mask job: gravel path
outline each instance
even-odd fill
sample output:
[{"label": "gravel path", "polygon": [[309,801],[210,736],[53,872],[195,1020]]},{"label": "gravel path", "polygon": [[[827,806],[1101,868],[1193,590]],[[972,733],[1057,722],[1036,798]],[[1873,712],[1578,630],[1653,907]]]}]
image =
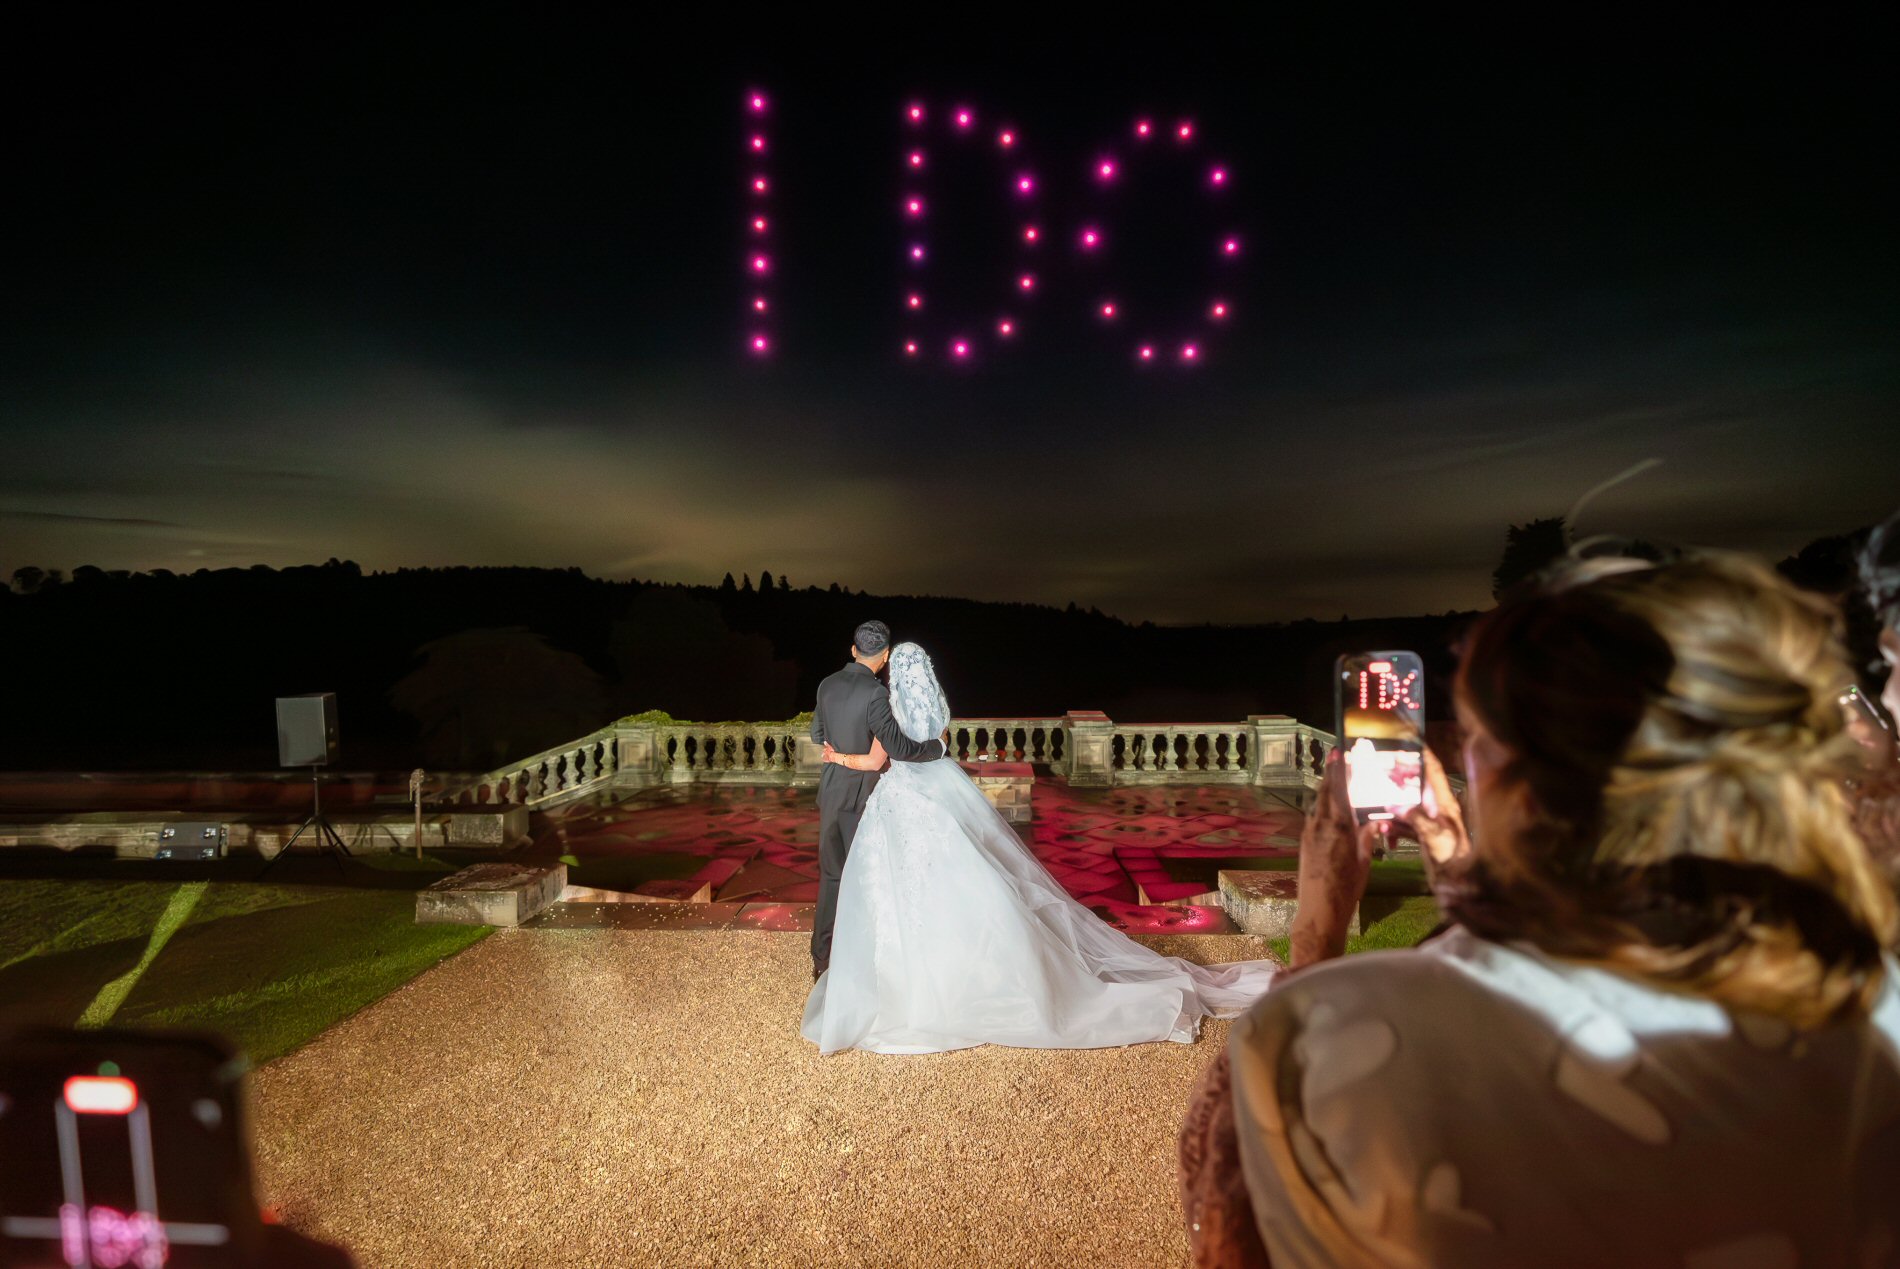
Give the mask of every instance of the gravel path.
[{"label": "gravel path", "polygon": [[[254,1075],[258,1175],[263,1198],[297,1228],[348,1245],[367,1266],[718,1265],[1181,1265],[1187,1256],[1173,1193],[1173,1136],[1194,1081],[1226,1036],[1227,1023],[1208,1024],[1199,1043],[1088,1051],[973,1050],[917,1058],[848,1053],[824,1059],[796,1033],[808,981],[807,936],[797,933],[588,930],[500,931]],[[1260,939],[1225,937],[1143,939],[1164,952],[1207,963],[1267,955]]]}]

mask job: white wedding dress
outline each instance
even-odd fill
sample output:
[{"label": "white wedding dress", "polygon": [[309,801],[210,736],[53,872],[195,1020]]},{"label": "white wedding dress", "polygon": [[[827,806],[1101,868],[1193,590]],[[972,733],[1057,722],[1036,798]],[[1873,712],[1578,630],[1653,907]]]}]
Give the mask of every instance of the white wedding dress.
[{"label": "white wedding dress", "polygon": [[[1041,1048],[1105,1047],[1152,1041],[1192,1042],[1204,1017],[1233,1017],[1264,993],[1276,967],[1267,961],[1205,967],[1157,954],[1110,926],[1066,893],[952,758],[921,763],[893,762],[882,775],[862,815],[841,880],[830,964],[811,991],[800,1030],[826,1054],[853,1047],[892,1054],[936,1052],[986,1044]],[[949,724],[950,712],[927,655],[908,642],[895,647],[891,660],[892,712],[905,734],[919,740],[935,737]]]}]

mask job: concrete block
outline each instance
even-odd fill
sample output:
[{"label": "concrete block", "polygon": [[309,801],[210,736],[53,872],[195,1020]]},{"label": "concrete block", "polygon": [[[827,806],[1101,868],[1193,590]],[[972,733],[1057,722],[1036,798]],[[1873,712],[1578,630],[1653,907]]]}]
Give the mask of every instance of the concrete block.
[{"label": "concrete block", "polygon": [[[1296,874],[1279,871],[1221,870],[1218,875],[1220,903],[1236,926],[1245,932],[1271,938],[1289,937],[1298,905],[1298,883]],[[1360,911],[1355,907],[1348,930],[1349,936],[1360,933]]]},{"label": "concrete block", "polygon": [[434,883],[416,894],[416,923],[452,923],[514,927],[528,920],[555,901],[566,886],[566,864],[530,865],[504,863],[486,863],[471,866]]}]

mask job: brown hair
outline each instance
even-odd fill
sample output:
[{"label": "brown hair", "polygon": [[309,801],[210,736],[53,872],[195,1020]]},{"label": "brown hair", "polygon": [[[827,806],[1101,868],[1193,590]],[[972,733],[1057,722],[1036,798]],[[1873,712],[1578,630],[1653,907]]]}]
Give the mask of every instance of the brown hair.
[{"label": "brown hair", "polygon": [[1485,833],[1468,887],[1447,901],[1454,918],[1485,937],[1526,940],[1559,956],[1597,963],[1737,1007],[1765,1011],[1807,1028],[1868,1008],[1881,982],[1880,948],[1894,936],[1895,902],[1854,831],[1840,781],[1856,763],[1837,697],[1851,683],[1831,608],[1747,557],[1710,553],[1651,568],[1616,560],[1573,564],[1482,618],[1470,635],[1457,685],[1459,703],[1509,754],[1498,775],[1511,803],[1510,834]]}]

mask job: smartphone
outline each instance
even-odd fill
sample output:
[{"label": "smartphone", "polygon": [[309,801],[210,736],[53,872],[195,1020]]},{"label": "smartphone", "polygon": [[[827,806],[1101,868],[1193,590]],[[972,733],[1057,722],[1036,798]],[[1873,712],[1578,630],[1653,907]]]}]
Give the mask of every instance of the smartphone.
[{"label": "smartphone", "polygon": [[1346,654],[1337,659],[1335,676],[1337,736],[1348,772],[1348,797],[1359,823],[1389,820],[1417,806],[1422,799],[1425,728],[1423,664],[1417,654],[1406,650]]},{"label": "smartphone", "polygon": [[0,1044],[0,1265],[97,1269],[257,1265],[261,1262],[264,1235],[253,1186],[240,1090],[246,1063],[226,1042],[205,1034],[48,1030],[22,1031]]}]

